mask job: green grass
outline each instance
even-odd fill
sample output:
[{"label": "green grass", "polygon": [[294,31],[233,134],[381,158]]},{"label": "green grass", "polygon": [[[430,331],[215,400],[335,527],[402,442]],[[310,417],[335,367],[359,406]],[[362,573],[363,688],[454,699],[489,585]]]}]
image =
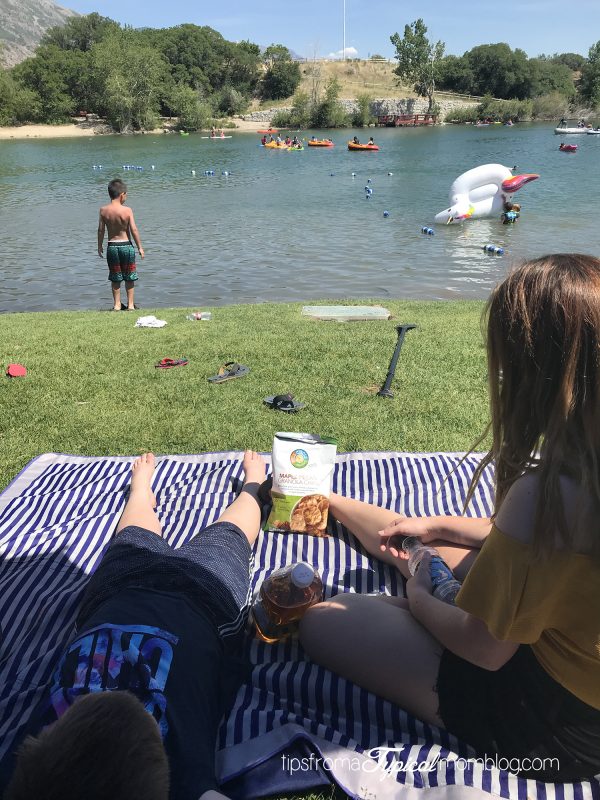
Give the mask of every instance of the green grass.
[{"label": "green grass", "polygon": [[[263,304],[214,308],[212,322],[188,322],[185,309],[144,310],[169,321],[164,329],[134,329],[135,313],[71,312],[0,315],[0,351],[2,364],[21,362],[28,368],[27,378],[0,378],[0,484],[2,488],[34,455],[52,451],[92,455],[137,454],[146,450],[167,454],[250,448],[269,451],[275,430],[299,430],[334,435],[341,451],[366,450],[447,451],[468,449],[485,424],[487,416],[486,369],[480,326],[481,302],[447,302],[385,301],[395,318],[387,322],[346,323],[318,322],[301,317],[299,304]],[[396,341],[395,324],[414,321],[420,327],[407,335],[394,381],[392,401],[376,396],[370,389],[382,385]],[[291,418],[263,406],[263,396],[290,391],[308,407]],[[214,386],[206,381],[223,362],[236,360],[252,368],[248,377]],[[170,370],[153,368],[162,357],[189,357],[190,365]]]}]

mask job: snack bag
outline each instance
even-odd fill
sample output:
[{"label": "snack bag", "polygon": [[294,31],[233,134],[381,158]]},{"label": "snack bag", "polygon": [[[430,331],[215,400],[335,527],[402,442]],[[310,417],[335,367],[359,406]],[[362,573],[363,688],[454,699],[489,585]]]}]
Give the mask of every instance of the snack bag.
[{"label": "snack bag", "polygon": [[337,447],[335,440],[310,434],[296,433],[276,433],[273,441],[272,463],[273,485],[271,493],[273,504],[265,529],[277,531],[290,531],[308,533],[318,536],[326,536],[330,492]]}]

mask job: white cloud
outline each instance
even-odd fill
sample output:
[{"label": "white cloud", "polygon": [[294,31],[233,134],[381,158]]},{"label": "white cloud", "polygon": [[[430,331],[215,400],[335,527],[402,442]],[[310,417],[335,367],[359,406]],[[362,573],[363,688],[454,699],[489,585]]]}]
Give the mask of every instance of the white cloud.
[{"label": "white cloud", "polygon": [[332,59],[342,59],[345,53],[346,58],[356,58],[358,55],[358,50],[353,47],[346,47],[345,51],[342,49],[336,52],[329,53],[327,58]]}]

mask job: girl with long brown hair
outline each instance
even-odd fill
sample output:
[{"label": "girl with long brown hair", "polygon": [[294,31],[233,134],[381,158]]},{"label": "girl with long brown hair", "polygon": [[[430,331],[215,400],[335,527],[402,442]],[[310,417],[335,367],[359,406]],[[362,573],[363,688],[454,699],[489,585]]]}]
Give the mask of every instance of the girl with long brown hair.
[{"label": "girl with long brown hair", "polygon": [[[494,463],[496,479],[495,511],[491,519],[456,517],[407,518],[345,497],[331,497],[331,512],[372,554],[397,567],[407,579],[406,599],[342,594],[310,610],[301,626],[302,643],[312,659],[400,706],[424,721],[447,729],[474,747],[479,756],[519,759],[519,774],[541,780],[579,781],[600,773],[600,259],[571,254],[546,256],[519,266],[494,290],[487,305],[487,345],[492,444],[476,472],[472,488],[487,464]],[[427,558],[412,579],[392,537],[414,535],[437,548],[463,584],[453,606],[432,596]]]}]

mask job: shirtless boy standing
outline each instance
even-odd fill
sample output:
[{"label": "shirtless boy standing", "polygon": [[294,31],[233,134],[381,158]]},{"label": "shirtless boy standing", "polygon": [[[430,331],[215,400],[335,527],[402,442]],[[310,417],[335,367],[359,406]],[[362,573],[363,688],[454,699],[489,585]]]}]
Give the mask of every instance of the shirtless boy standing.
[{"label": "shirtless boy standing", "polygon": [[109,182],[108,191],[111,202],[100,209],[98,233],[98,256],[103,258],[103,243],[105,230],[108,229],[107,259],[112,290],[114,311],[121,311],[120,287],[124,280],[127,296],[127,310],[134,310],[134,284],[138,279],[135,260],[135,251],[131,238],[133,238],[141,258],[144,259],[144,253],[132,210],[124,206],[127,196],[127,185],[118,178]]}]

